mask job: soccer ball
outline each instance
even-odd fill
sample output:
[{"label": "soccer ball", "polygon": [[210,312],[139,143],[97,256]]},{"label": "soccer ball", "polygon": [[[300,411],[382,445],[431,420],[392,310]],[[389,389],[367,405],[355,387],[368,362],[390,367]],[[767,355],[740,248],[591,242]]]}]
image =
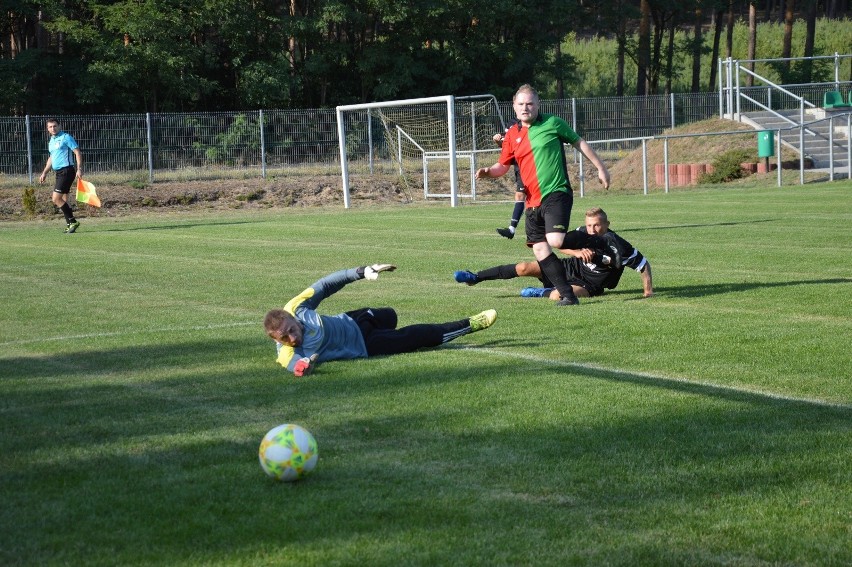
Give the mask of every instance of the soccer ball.
[{"label": "soccer ball", "polygon": [[318,447],[315,439],[309,431],[295,424],[283,424],[272,429],[264,436],[259,449],[259,463],[268,476],[280,481],[295,481],[310,473],[316,465],[318,458]]}]

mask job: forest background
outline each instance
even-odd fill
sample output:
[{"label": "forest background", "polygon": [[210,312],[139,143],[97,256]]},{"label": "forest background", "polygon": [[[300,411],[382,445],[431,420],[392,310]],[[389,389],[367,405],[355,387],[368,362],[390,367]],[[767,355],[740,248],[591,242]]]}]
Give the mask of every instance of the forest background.
[{"label": "forest background", "polygon": [[[638,95],[716,90],[717,58],[752,59],[803,57],[848,53],[852,42],[849,0],[768,0],[759,3],[728,0],[549,0],[522,4],[509,0],[291,0],[284,2],[273,0],[4,0],[4,16],[0,25],[0,115],[177,112],[329,107],[341,104],[442,95],[490,93],[506,101],[521,82],[536,84],[545,98]],[[833,66],[777,62],[761,71],[783,84],[833,81]],[[848,80],[852,69],[845,69],[843,79]]]}]

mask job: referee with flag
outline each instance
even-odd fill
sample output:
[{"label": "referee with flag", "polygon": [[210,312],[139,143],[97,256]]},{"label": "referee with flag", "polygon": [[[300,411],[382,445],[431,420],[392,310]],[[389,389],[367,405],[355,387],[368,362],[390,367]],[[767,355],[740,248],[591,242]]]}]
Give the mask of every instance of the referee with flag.
[{"label": "referee with flag", "polygon": [[74,181],[82,178],[82,153],[77,142],[69,133],[62,131],[60,124],[56,119],[50,118],[46,123],[50,138],[48,145],[49,157],[39,180],[43,184],[48,173],[51,169],[55,172],[55,183],[52,195],[52,201],[63,213],[66,224],[65,233],[70,234],[77,230],[80,224],[75,218],[72,210],[68,202],[68,197]]}]

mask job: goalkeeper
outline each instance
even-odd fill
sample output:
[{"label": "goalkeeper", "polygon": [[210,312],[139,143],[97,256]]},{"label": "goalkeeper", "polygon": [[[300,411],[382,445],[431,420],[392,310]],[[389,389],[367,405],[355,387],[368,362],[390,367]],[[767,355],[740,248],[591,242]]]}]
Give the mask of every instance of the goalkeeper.
[{"label": "goalkeeper", "polygon": [[373,308],[367,307],[335,315],[320,315],[315,311],[322,300],[334,294],[348,284],[363,279],[376,280],[380,272],[396,270],[395,266],[388,264],[372,264],[374,265],[337,271],[320,279],[288,302],[283,309],[274,309],[265,314],[264,325],[267,335],[275,341],[277,349],[277,362],[299,377],[310,373],[317,363],[332,360],[350,359],[410,352],[426,347],[435,347],[470,333],[490,327],[496,319],[496,310],[488,310],[466,319],[439,324],[416,324],[397,329],[397,313],[390,307]]}]

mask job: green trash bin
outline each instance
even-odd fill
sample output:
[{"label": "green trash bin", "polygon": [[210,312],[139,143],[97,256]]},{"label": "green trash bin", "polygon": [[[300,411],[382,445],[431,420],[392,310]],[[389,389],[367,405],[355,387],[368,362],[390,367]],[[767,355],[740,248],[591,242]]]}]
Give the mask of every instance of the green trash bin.
[{"label": "green trash bin", "polygon": [[762,158],[766,158],[774,156],[774,131],[758,131],[758,156]]}]

